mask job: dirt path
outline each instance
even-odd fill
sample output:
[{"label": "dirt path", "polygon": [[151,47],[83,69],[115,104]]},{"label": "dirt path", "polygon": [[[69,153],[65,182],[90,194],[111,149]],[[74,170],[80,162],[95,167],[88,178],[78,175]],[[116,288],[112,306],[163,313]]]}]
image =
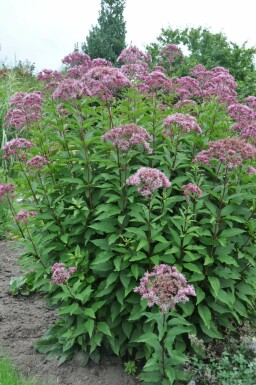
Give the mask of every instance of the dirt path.
[{"label": "dirt path", "polygon": [[69,362],[57,368],[57,361],[45,361],[45,356],[35,351],[33,347],[34,342],[38,340],[55,320],[54,312],[48,309],[45,300],[36,295],[27,297],[19,296],[12,296],[8,294],[9,286],[9,282],[11,277],[20,275],[19,267],[15,264],[22,249],[15,247],[16,243],[12,241],[0,241],[0,344],[11,356],[15,364],[26,374],[33,375],[38,379],[40,384],[46,381],[50,385],[134,385],[138,383],[131,377],[125,374],[122,367],[109,362],[101,366],[94,365],[85,367],[78,360]]}]

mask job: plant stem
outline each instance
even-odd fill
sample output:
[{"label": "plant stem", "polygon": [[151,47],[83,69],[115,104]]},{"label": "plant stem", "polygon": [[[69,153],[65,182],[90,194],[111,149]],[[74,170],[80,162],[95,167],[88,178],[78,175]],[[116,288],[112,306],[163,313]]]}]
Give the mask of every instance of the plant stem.
[{"label": "plant stem", "polygon": [[31,243],[34,250],[36,256],[40,262],[43,266],[45,269],[46,267],[46,266],[41,259],[40,255],[38,254],[37,250],[33,241],[33,239],[28,228],[27,224],[25,223],[24,222],[27,231],[29,240]]},{"label": "plant stem", "polygon": [[[163,377],[165,377],[165,336],[164,334],[161,341],[162,349],[162,367]],[[166,317],[165,313],[164,315],[163,313],[163,327],[165,327]]]}]

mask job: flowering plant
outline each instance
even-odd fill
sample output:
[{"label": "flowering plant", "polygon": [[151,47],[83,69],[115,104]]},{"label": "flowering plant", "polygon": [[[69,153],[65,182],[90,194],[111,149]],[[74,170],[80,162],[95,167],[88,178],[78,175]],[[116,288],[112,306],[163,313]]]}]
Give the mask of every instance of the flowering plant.
[{"label": "flowering plant", "polygon": [[[160,346],[161,357],[163,336],[169,341],[170,372],[163,370],[169,382],[183,378],[180,365],[191,346],[187,337],[188,333],[207,339],[221,338],[224,330],[250,316],[255,299],[255,141],[234,128],[232,118],[240,124],[239,113],[228,107],[237,103],[235,89],[236,83],[227,70],[218,67],[209,71],[200,66],[193,68],[190,77],[172,80],[159,69],[150,71],[150,57],[131,47],[119,57],[125,64],[119,70],[101,58],[92,60],[86,55],[75,53],[67,56],[64,61],[68,70],[62,74],[45,69],[38,77],[45,92],[28,97],[22,94],[11,100],[10,112],[16,106],[34,115],[28,120],[11,120],[12,111],[6,115],[6,130],[9,135],[16,129],[17,135],[3,146],[4,161],[17,173],[16,188],[24,199],[19,215],[13,202],[15,193],[14,186],[6,184],[0,186],[0,199],[9,202],[17,231],[25,240],[26,250],[21,258],[24,269],[29,269],[32,288],[45,293],[51,303],[58,307],[60,319],[36,345],[39,350],[50,355],[58,354],[62,363],[82,349],[86,361],[99,361],[102,346],[120,356],[128,355],[136,359],[147,360],[149,367],[153,368],[157,360],[155,346]],[[154,306],[151,312],[145,312],[146,305],[133,290],[144,275],[144,288],[138,289],[151,302],[161,305],[160,310],[164,313],[175,306],[175,314],[163,323],[163,316]],[[138,72],[129,78],[126,65],[136,65]],[[159,364],[152,374],[159,383]],[[255,100],[251,98],[244,102],[253,109]],[[150,382],[150,375],[145,375],[143,382]]]}]

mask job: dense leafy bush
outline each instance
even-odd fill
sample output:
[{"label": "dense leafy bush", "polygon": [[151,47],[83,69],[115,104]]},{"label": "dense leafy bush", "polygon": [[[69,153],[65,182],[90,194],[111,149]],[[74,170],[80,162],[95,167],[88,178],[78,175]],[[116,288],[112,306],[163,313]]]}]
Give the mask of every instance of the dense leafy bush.
[{"label": "dense leafy bush", "polygon": [[[228,71],[219,67],[207,72],[201,65],[191,71],[193,77],[171,80],[159,69],[148,71],[149,56],[132,47],[120,55],[124,65],[118,70],[102,59],[92,60],[86,55],[77,52],[68,56],[63,61],[68,64],[66,75],[46,70],[38,76],[46,85],[44,93],[16,94],[11,100],[10,109],[5,120],[7,126],[16,128],[19,137],[6,143],[3,149],[5,159],[19,175],[17,187],[24,200],[23,211],[13,214],[17,228],[25,240],[26,250],[21,259],[24,269],[30,269],[28,280],[33,289],[46,293],[51,304],[59,308],[59,320],[37,344],[37,348],[51,357],[59,354],[61,363],[78,351],[84,351],[85,363],[90,358],[98,362],[102,350],[110,350],[118,355],[138,360],[143,364],[147,361],[141,378],[146,383],[159,383],[164,374],[163,384],[185,378],[180,365],[186,358],[186,351],[190,348],[189,333],[207,341],[221,338],[225,328],[234,329],[234,322],[240,323],[253,312],[255,297],[255,154],[255,97],[248,98],[243,105],[236,102],[235,83]],[[147,303],[133,290],[146,272],[162,264],[177,267],[195,289],[196,296],[186,303],[177,303],[165,322],[157,307],[153,307],[151,312],[146,311]],[[1,186],[1,200],[8,200],[12,207],[13,187],[7,184]],[[159,366],[169,356],[167,370],[159,371]],[[165,356],[163,337],[168,339]]]}]

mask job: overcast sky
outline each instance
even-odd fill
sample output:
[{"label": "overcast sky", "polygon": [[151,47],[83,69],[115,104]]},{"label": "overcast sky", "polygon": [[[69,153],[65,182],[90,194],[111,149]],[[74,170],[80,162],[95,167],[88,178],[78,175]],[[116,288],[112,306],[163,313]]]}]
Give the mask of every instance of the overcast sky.
[{"label": "overcast sky", "polygon": [[[62,58],[73,50],[75,42],[82,43],[85,39],[92,25],[96,25],[100,6],[100,0],[0,0],[0,61],[9,64],[13,64],[15,60],[29,61],[36,64],[38,71],[44,68],[55,69],[60,68]],[[124,14],[127,30],[126,41],[141,48],[147,44],[155,41],[162,28],[170,27],[175,28],[196,27],[201,26],[209,28],[213,32],[223,32],[228,39],[239,44],[248,41],[248,46],[256,46],[256,24],[255,20],[256,8],[255,0],[152,0],[126,0],[126,6]]]}]

